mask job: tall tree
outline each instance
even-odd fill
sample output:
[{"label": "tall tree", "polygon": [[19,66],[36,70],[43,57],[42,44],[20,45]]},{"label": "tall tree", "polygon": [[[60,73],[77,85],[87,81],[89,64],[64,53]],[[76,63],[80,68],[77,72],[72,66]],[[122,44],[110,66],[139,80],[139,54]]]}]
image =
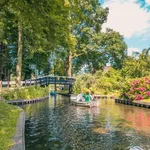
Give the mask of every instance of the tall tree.
[{"label": "tall tree", "polygon": [[121,69],[124,61],[127,55],[127,46],[125,42],[124,41],[124,37],[118,32],[114,31],[111,29],[107,29],[105,33],[102,33],[101,39],[100,40],[101,44],[101,48],[102,52],[104,52],[108,59],[108,62],[110,62],[112,66],[116,69]]},{"label": "tall tree", "polygon": [[72,74],[72,59],[81,55],[85,53],[89,50],[93,51],[98,49],[100,45],[98,44],[100,44],[98,40],[96,40],[98,36],[100,36],[102,25],[106,20],[107,18],[108,12],[108,8],[105,9],[101,7],[101,6],[98,0],[88,0],[90,1],[85,0],[81,0],[79,1],[70,1],[70,17],[71,21],[70,34],[70,40],[72,44],[73,45],[68,46],[67,50],[68,54],[68,76],[71,76]]},{"label": "tall tree", "polygon": [[[75,59],[74,61],[75,67],[74,65],[74,70],[77,71],[83,67],[87,66],[86,67],[86,68],[90,73],[94,73],[98,70],[103,68],[107,63],[111,63],[112,66],[117,69],[121,69],[124,61],[127,55],[127,46],[125,42],[124,41],[123,36],[122,36],[117,32],[114,31],[110,29],[107,29],[106,32],[102,32],[97,36],[94,37],[93,42],[93,50],[89,49],[84,53]],[[98,43],[97,45],[94,43]]]},{"label": "tall tree", "polygon": [[17,76],[16,80],[17,82],[16,81],[18,88],[21,84],[21,79],[22,65],[22,46],[23,48],[22,41],[22,25],[20,21],[18,21],[18,50],[17,57],[18,61],[17,59],[16,72],[16,76]]}]

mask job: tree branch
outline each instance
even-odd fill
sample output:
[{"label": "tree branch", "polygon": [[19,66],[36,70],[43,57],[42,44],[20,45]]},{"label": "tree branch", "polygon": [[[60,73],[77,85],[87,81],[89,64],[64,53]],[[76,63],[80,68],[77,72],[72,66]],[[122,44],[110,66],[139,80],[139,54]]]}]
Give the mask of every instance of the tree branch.
[{"label": "tree branch", "polygon": [[12,60],[8,58],[7,55],[0,53],[0,56],[4,57],[8,60]]},{"label": "tree branch", "polygon": [[73,56],[71,57],[73,58],[78,57],[84,54],[85,53],[79,53],[81,54],[76,54]]}]

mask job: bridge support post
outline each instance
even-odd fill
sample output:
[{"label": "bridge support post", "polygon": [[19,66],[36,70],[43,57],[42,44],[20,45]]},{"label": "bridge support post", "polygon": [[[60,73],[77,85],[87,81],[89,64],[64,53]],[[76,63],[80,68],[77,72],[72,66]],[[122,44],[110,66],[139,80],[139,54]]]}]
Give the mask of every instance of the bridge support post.
[{"label": "bridge support post", "polygon": [[72,89],[73,85],[69,85],[69,94],[73,93],[72,92]]},{"label": "bridge support post", "polygon": [[2,89],[2,81],[0,79],[0,89]]},{"label": "bridge support post", "polygon": [[37,88],[37,77],[36,75],[35,84],[35,88]]},{"label": "bridge support post", "polygon": [[56,86],[56,82],[54,86],[56,87],[54,87],[55,91],[57,90]]},{"label": "bridge support post", "polygon": [[56,78],[55,76],[54,86],[55,92],[57,90],[56,87]]}]

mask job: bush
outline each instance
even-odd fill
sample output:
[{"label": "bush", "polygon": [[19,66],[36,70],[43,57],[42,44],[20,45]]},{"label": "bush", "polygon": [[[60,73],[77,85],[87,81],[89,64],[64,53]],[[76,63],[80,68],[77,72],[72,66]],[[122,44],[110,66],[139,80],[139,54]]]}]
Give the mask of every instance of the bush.
[{"label": "bush", "polygon": [[149,77],[145,77],[132,80],[132,83],[131,81],[129,85],[124,91],[124,97],[128,98],[132,100],[136,100],[149,99],[150,97],[150,75]]},{"label": "bush", "polygon": [[121,76],[120,72],[112,68],[107,72],[97,71],[94,75],[90,74],[84,74],[77,76],[76,81],[74,87],[74,93],[78,93],[82,90],[85,91],[85,89],[88,90],[92,91],[96,94],[109,95],[113,95],[118,96],[121,92],[122,88],[124,85],[124,80]]},{"label": "bush", "polygon": [[44,87],[39,87],[39,86],[36,88],[33,86],[29,87],[28,87],[16,89],[14,90],[10,90],[2,94],[3,97],[7,100],[14,100],[29,99],[43,97],[47,95],[48,95],[49,89],[48,87],[42,88]]},{"label": "bush", "polygon": [[78,94],[81,90],[84,92],[87,90],[93,91],[95,94],[108,95],[112,95],[126,99],[136,100],[149,99],[150,99],[150,76],[136,79],[130,78],[127,75],[125,78],[125,73],[123,76],[121,71],[111,68],[110,70],[106,72],[98,71],[93,75],[91,74],[84,74],[77,76],[76,81],[74,87],[74,93]]}]

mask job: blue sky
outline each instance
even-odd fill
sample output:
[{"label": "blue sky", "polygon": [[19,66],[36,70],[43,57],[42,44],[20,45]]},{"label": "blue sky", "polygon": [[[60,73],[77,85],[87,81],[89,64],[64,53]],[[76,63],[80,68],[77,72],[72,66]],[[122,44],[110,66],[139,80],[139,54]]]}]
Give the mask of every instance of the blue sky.
[{"label": "blue sky", "polygon": [[100,0],[100,3],[101,1],[103,7],[109,7],[109,13],[107,23],[106,22],[103,26],[103,30],[104,32],[107,27],[113,29],[116,31],[120,32],[121,35],[123,35],[128,46],[128,50],[129,56],[132,52],[133,51],[137,51],[141,52],[144,48],[149,48],[150,46],[150,0]]}]

